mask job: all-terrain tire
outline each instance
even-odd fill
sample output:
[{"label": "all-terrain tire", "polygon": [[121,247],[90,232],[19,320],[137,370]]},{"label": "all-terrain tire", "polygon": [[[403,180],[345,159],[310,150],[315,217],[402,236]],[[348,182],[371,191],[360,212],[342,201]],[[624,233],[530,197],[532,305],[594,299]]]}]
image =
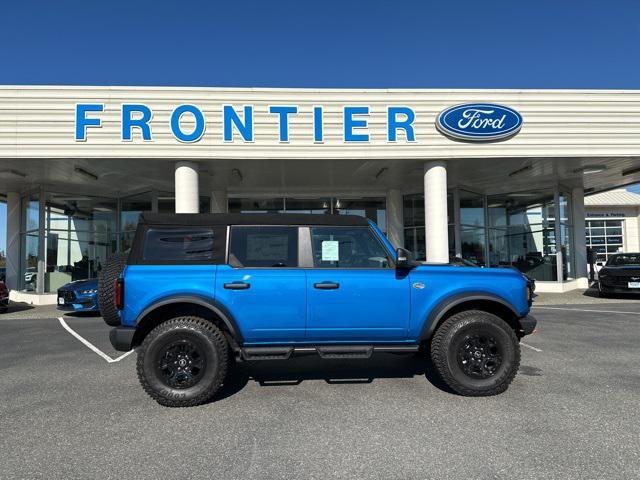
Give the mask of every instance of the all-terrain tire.
[{"label": "all-terrain tire", "polygon": [[432,363],[443,382],[458,394],[465,396],[488,396],[500,394],[506,390],[514,378],[519,368],[521,355],[519,343],[514,331],[505,321],[494,315],[483,311],[471,310],[457,313],[446,320],[440,325],[431,339],[430,352]]},{"label": "all-terrain tire", "polygon": [[169,407],[188,407],[205,403],[213,397],[224,381],[229,367],[229,346],[224,335],[218,327],[211,322],[196,316],[177,317],[160,324],[147,335],[137,353],[137,374],[140,382],[146,393],[160,404]]},{"label": "all-terrain tire", "polygon": [[115,304],[115,281],[118,279],[125,267],[127,258],[127,254],[116,254],[107,261],[98,276],[98,299],[99,307],[102,317],[107,324],[111,326],[116,326],[120,325],[120,319],[118,311]]}]

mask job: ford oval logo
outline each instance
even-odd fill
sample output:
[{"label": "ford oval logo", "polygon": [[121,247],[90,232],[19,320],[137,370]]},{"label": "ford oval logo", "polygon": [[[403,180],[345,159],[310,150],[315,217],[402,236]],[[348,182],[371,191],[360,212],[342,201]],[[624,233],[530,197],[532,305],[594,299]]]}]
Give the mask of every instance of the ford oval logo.
[{"label": "ford oval logo", "polygon": [[463,104],[451,107],[441,112],[437,117],[436,126],[444,135],[457,139],[469,141],[482,141],[501,140],[513,136],[521,129],[523,121],[522,117],[517,111],[505,106],[486,103],[475,103],[471,104]]}]

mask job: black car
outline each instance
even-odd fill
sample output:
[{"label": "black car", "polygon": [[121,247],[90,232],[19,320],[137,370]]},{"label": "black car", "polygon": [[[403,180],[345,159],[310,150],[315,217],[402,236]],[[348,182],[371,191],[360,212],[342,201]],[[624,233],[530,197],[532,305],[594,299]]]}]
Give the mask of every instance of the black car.
[{"label": "black car", "polygon": [[610,256],[606,264],[602,267],[598,273],[598,289],[600,297],[606,297],[613,294],[640,294],[640,253],[618,253]]}]

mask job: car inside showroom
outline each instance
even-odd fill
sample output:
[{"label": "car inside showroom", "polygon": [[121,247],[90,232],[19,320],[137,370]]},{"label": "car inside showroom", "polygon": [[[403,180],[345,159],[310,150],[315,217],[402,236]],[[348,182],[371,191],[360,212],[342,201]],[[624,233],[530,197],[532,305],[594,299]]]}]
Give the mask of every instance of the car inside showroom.
[{"label": "car inside showroom", "polygon": [[640,181],[640,94],[633,91],[582,90],[312,89],[127,87],[0,86],[0,190],[7,193],[7,285],[16,299],[54,304],[57,288],[71,281],[96,277],[109,256],[130,248],[140,212],[214,213],[219,212],[349,214],[364,216],[379,225],[394,245],[410,249],[417,260],[433,263],[462,261],[482,267],[514,267],[536,280],[538,291],[559,292],[587,286],[584,196]]}]

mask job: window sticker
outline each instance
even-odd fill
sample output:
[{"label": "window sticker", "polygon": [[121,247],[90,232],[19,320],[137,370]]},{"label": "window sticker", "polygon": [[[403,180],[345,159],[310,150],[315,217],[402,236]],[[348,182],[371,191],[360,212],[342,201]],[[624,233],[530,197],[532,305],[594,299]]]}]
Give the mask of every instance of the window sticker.
[{"label": "window sticker", "polygon": [[322,261],[335,262],[339,261],[339,241],[322,241]]}]

